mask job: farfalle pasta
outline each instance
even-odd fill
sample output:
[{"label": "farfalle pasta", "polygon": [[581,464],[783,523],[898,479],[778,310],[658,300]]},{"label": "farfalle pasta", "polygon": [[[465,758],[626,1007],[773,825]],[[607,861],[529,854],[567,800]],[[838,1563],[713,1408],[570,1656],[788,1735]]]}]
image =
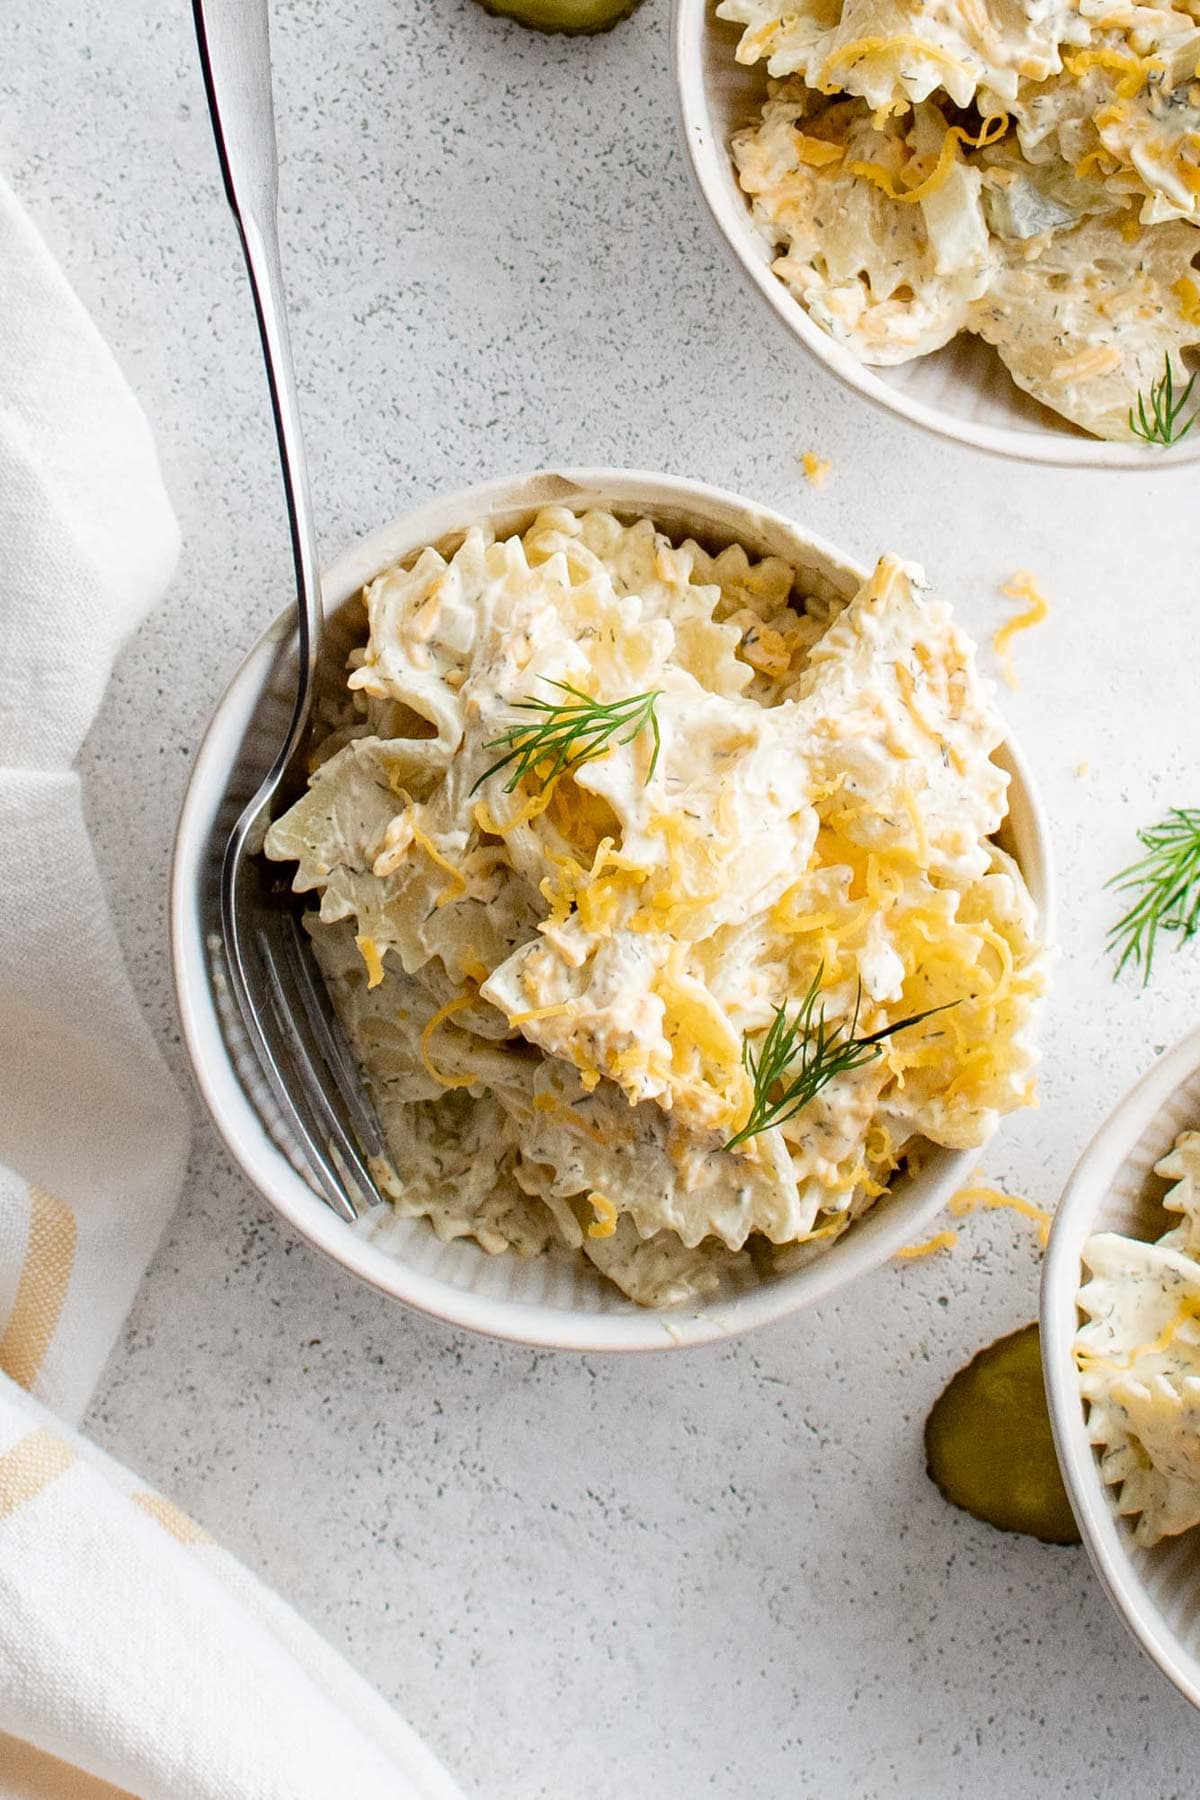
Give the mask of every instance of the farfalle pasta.
[{"label": "farfalle pasta", "polygon": [[1063,0],[989,0],[936,0],[919,7],[906,0],[802,0],[798,6],[776,0],[721,0],[717,16],[745,26],[736,54],[743,63],[764,61],[772,78],[798,74],[818,93],[842,92],[860,97],[873,109],[904,110],[940,91],[959,108],[981,99],[987,112],[1012,103],[1022,79],[1044,80],[1062,67],[1060,48],[1064,43],[1086,41],[1087,30],[1074,7]]},{"label": "farfalle pasta", "polygon": [[868,364],[895,364],[928,354],[964,331],[991,342],[1018,387],[1084,430],[1113,440],[1133,436],[1158,383],[1185,389],[1200,343],[1200,29],[1191,11],[1088,0],[1008,0],[984,7],[971,0],[837,0],[785,8],[780,0],[721,0],[717,14],[742,26],[738,60],[763,63],[770,76],[760,117],[736,134],[730,149],[756,223],[778,252],[774,270],[826,331]]},{"label": "farfalle pasta", "polygon": [[1156,1165],[1156,1172],[1174,1183],[1162,1204],[1180,1220],[1154,1244],[1111,1233],[1095,1234],[1084,1246],[1083,1259],[1089,1275],[1078,1296],[1087,1320],[1075,1339],[1081,1392],[1088,1403],[1088,1434],[1100,1452],[1102,1476],[1113,1486],[1117,1510],[1131,1520],[1136,1541],[1146,1547],[1200,1523],[1200,1131],[1183,1132],[1170,1153]]},{"label": "farfalle pasta", "polygon": [[921,104],[904,119],[893,115],[876,123],[864,100],[838,100],[812,116],[810,95],[790,82],[764,107],[761,125],[733,140],[740,179],[762,227],[780,240],[784,251],[773,265],[823,328],[867,362],[892,365],[938,349],[967,326],[973,304],[985,294],[996,265],[981,201],[981,173],[959,161],[929,197],[900,205],[888,193],[915,154],[935,155],[946,137],[946,119],[933,103]]},{"label": "farfalle pasta", "polygon": [[[651,524],[555,508],[501,542],[475,529],[448,558],[432,548],[384,572],[364,590],[368,626],[305,793],[268,833],[267,855],[295,864],[294,886],[320,902],[309,918],[315,949],[393,1150],[379,1174],[393,1211],[367,1222],[386,1244],[395,1218],[425,1216],[444,1239],[470,1234],[488,1251],[582,1253],[635,1301],[667,1306],[708,1292],[739,1259],[818,1254],[881,1196],[918,1142],[974,1147],[1032,1094],[1033,1018],[1045,975],[1033,906],[1017,866],[994,839],[1005,817],[1007,777],[991,757],[1002,730],[950,609],[923,596],[917,570],[888,557],[853,600],[802,589],[786,562],[670,541]],[[752,1111],[754,1051],[778,1015],[796,1023],[805,995],[836,1041],[879,1038],[789,1118],[733,1145]],[[554,758],[546,743],[580,746],[578,720],[591,720],[590,753]]]}]

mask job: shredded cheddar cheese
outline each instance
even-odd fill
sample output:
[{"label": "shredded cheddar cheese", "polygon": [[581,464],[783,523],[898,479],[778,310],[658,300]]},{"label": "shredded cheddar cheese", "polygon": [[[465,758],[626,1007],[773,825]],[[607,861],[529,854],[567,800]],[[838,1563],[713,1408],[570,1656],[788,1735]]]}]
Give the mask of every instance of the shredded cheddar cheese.
[{"label": "shredded cheddar cheese", "polygon": [[[961,1219],[980,1208],[991,1209],[1009,1209],[1035,1222],[1043,1248],[1048,1241],[1052,1214],[1020,1196],[1009,1195],[994,1187],[981,1184],[973,1176],[971,1184],[957,1191],[947,1205],[952,1218]],[[896,1258],[913,1259],[932,1254],[938,1250],[954,1248],[958,1242],[958,1233],[952,1228],[946,1228],[927,1241],[896,1252]]]},{"label": "shredded cheddar cheese", "polygon": [[910,33],[896,33],[888,36],[865,36],[851,41],[833,50],[826,59],[815,84],[821,92],[837,92],[837,84],[829,85],[830,72],[845,64],[882,51],[892,52],[902,50],[922,57],[954,72],[966,76],[966,66],[957,58],[927,40]]},{"label": "shredded cheddar cheese", "polygon": [[1178,300],[1181,314],[1187,323],[1193,325],[1200,325],[1200,289],[1192,279],[1185,275],[1174,284],[1171,291]]},{"label": "shredded cheddar cheese", "polygon": [[1053,365],[1050,372],[1050,379],[1059,383],[1074,383],[1107,375],[1122,365],[1121,352],[1112,345],[1095,345]]},{"label": "shredded cheddar cheese", "polygon": [[925,715],[916,699],[916,686],[913,675],[903,663],[897,662],[894,672],[897,684],[909,713],[921,733],[930,741],[937,745],[940,752],[944,747],[944,741]]},{"label": "shredded cheddar cheese", "polygon": [[832,463],[811,450],[802,453],[801,461],[804,477],[814,488],[823,486],[832,468]]},{"label": "shredded cheddar cheese", "polygon": [[611,1237],[615,1234],[619,1211],[613,1201],[600,1192],[591,1192],[588,1196],[588,1202],[592,1207],[596,1216],[587,1226],[587,1237],[594,1239],[603,1239]]},{"label": "shredded cheddar cheese", "polygon": [[951,1198],[948,1209],[953,1217],[961,1218],[981,1207],[988,1209],[1009,1209],[1035,1223],[1043,1248],[1048,1242],[1053,1214],[1020,1196],[1007,1194],[997,1188],[974,1182],[961,1189]]},{"label": "shredded cheddar cheese", "polygon": [[461,898],[467,891],[467,881],[462,871],[445,857],[422,829],[413,827],[412,839],[436,865],[450,874],[452,880],[435,898],[434,906],[439,908],[454,899]]},{"label": "shredded cheddar cheese", "polygon": [[[376,578],[369,649],[352,653],[352,675],[369,672],[367,735],[332,745],[318,782],[272,829],[270,855],[299,864],[297,887],[326,901],[318,944],[353,1051],[381,1104],[399,1174],[391,1189],[407,1214],[426,1209],[440,1237],[474,1234],[486,1250],[594,1249],[602,1274],[643,1305],[691,1304],[732,1269],[811,1241],[820,1250],[885,1195],[897,1164],[916,1165],[921,1143],[982,1143],[1027,1077],[1042,958],[1030,895],[996,848],[1007,784],[989,754],[1001,735],[990,692],[946,606],[923,597],[918,571],[893,555],[852,594],[786,558],[669,540],[657,524],[552,506],[522,533],[501,539],[477,530],[447,559],[434,548]],[[560,714],[557,691],[593,691],[604,712],[644,689],[658,712],[584,770],[578,758],[543,787],[546,760],[510,788],[496,748],[522,733],[521,707]],[[775,1021],[795,1026],[811,992],[817,1031],[863,1035],[871,1056],[832,1061],[811,1097],[784,1091],[806,1072],[762,1060]],[[383,688],[428,697],[427,724],[409,723]],[[437,607],[424,604],[450,566]]]},{"label": "shredded cheddar cheese", "polygon": [[743,63],[753,62],[763,54],[767,53],[782,29],[782,22],[777,19],[769,19],[764,24],[743,34],[736,51],[736,59]]},{"label": "shredded cheddar cheese", "polygon": [[869,180],[883,191],[891,200],[908,204],[919,202],[930,197],[944,186],[957,159],[959,142],[977,148],[991,144],[1008,129],[1008,114],[999,114],[986,120],[978,134],[973,136],[961,127],[953,126],[947,130],[934,167],[928,176],[912,187],[901,190],[896,188],[890,172],[879,163],[869,160],[854,161],[848,165],[849,172]]},{"label": "shredded cheddar cheese", "polygon": [[472,1004],[475,998],[473,994],[467,993],[455,997],[435,1012],[429,1020],[421,1034],[419,1045],[420,1058],[429,1075],[442,1086],[448,1089],[470,1088],[474,1084],[474,1077],[447,1076],[433,1064],[429,1051],[430,1041],[440,1025],[455,1014]]},{"label": "shredded cheddar cheese", "polygon": [[1179,1303],[1175,1314],[1154,1341],[1136,1346],[1120,1359],[1107,1357],[1078,1344],[1076,1350],[1076,1358],[1081,1368],[1105,1368],[1115,1372],[1129,1372],[1141,1358],[1161,1354],[1168,1349],[1185,1325],[1200,1318],[1200,1296],[1186,1296]]},{"label": "shredded cheddar cheese", "polygon": [[564,1016],[570,1013],[572,1009],[570,1002],[562,1002],[507,1015],[509,1026],[518,1027],[527,1023],[537,1022],[550,1018]]},{"label": "shredded cheddar cheese", "polygon": [[1118,96],[1126,99],[1134,97],[1152,73],[1162,73],[1166,67],[1159,57],[1140,57],[1129,51],[1120,51],[1108,46],[1092,49],[1085,49],[1064,59],[1064,68],[1077,80],[1094,67],[1099,67],[1122,77],[1115,83],[1115,91]]},{"label": "shredded cheddar cheese", "polygon": [[817,168],[830,166],[842,160],[844,153],[844,146],[797,131],[793,134],[798,157],[802,164]]},{"label": "shredded cheddar cheese", "polygon": [[856,160],[848,164],[849,173],[870,181],[892,201],[907,204],[914,204],[928,198],[942,187],[948,179],[957,157],[958,128],[952,128],[947,133],[934,168],[928,177],[909,189],[897,189],[890,172],[880,164],[872,160]]},{"label": "shredded cheddar cheese", "polygon": [[951,1229],[944,1229],[926,1241],[899,1249],[894,1253],[897,1260],[913,1260],[929,1256],[941,1250],[954,1248],[958,1241],[958,1233]]},{"label": "shredded cheddar cheese", "polygon": [[552,801],[556,782],[552,779],[540,792],[526,799],[510,819],[498,822],[491,813],[485,801],[476,802],[473,808],[473,817],[480,830],[490,835],[504,838],[520,826],[528,823],[545,811]]},{"label": "shredded cheddar cheese", "polygon": [[1049,614],[1049,603],[1036,586],[1032,576],[1028,571],[1020,571],[1001,587],[1000,592],[1008,597],[1028,602],[1026,608],[1015,615],[993,634],[993,648],[1003,679],[1011,691],[1019,686],[1011,655],[1011,641],[1017,633],[1043,622]]},{"label": "shredded cheddar cheese", "polygon": [[384,978],[384,967],[378,945],[374,939],[365,935],[356,935],[355,942],[366,968],[368,976],[368,989],[373,989],[379,986]]}]

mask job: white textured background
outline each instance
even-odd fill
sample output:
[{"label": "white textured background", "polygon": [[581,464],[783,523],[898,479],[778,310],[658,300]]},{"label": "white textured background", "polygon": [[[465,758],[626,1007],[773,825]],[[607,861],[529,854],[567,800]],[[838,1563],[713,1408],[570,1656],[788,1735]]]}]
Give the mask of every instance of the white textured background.
[{"label": "white textured background", "polygon": [[[453,1334],[360,1288],[281,1230],[199,1125],[190,1187],[90,1416],[90,1429],[266,1575],[366,1671],[486,1800],[786,1800],[825,1795],[1166,1800],[1196,1793],[1197,1720],[1122,1634],[1081,1553],[1001,1536],[947,1508],[923,1475],[920,1426],[943,1381],[985,1340],[1033,1316],[1038,1269],[1031,1231],[1010,1213],[968,1219],[956,1253],[885,1270],[837,1303],[739,1344],[655,1359],[604,1362],[527,1352]],[[1150,989],[1111,984],[1101,938],[1114,909],[1100,886],[1166,805],[1200,803],[1195,474],[1083,476],[1002,465],[933,441],[855,403],[806,361],[730,271],[684,172],[667,72],[665,0],[598,41],[546,41],[490,19],[465,0],[285,0],[276,8],[286,253],[323,540],[330,553],[418,499],[486,476],[556,461],[627,463],[706,478],[791,510],[864,559],[889,546],[921,559],[982,640],[1006,615],[996,584],[1028,565],[1055,602],[1050,625],[1016,642],[1023,683],[1007,710],[1042,784],[1057,836],[1062,946],[1039,1112],[1017,1119],[987,1156],[988,1174],[1049,1205],[1092,1129],[1137,1073],[1200,1015],[1200,946],[1163,960]],[[289,566],[262,379],[231,223],[223,211],[183,1],[7,0],[0,65],[0,155],[148,406],[185,533],[185,560],[166,605],[126,654],[85,758],[92,818],[138,988],[178,1064],[163,907],[169,842],[194,743],[237,658],[286,596]],[[835,474],[818,494],[799,475],[806,447],[832,458]]]}]

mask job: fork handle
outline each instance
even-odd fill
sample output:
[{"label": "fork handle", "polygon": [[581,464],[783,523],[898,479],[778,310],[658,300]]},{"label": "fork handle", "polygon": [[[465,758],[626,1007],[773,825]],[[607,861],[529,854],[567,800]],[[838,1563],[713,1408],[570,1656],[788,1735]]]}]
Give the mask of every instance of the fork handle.
[{"label": "fork handle", "polygon": [[323,619],[318,556],[309,481],[289,333],[279,247],[277,214],[278,166],[271,82],[269,0],[193,0],[193,15],[206,93],[227,198],[237,224],[256,311],[269,386],[287,507],[295,573],[300,650],[296,711],[276,767],[281,768],[290,760],[307,716],[309,696],[320,652]]}]

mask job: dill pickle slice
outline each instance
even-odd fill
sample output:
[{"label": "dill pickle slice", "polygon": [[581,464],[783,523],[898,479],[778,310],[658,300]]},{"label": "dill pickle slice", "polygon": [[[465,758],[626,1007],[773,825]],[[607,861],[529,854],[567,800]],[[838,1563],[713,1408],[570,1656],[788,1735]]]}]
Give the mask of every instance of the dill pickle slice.
[{"label": "dill pickle slice", "polygon": [[993,1343],[957,1372],[931,1409],[925,1428],[927,1472],[946,1500],[1001,1530],[1024,1533],[1051,1544],[1078,1544],[1080,1536],[1059,1471],[1045,1399],[1038,1327],[1035,1322]]},{"label": "dill pickle slice", "polygon": [[543,32],[576,35],[596,34],[610,29],[634,12],[641,0],[476,0],[484,9],[493,15],[508,18],[526,27]]}]

